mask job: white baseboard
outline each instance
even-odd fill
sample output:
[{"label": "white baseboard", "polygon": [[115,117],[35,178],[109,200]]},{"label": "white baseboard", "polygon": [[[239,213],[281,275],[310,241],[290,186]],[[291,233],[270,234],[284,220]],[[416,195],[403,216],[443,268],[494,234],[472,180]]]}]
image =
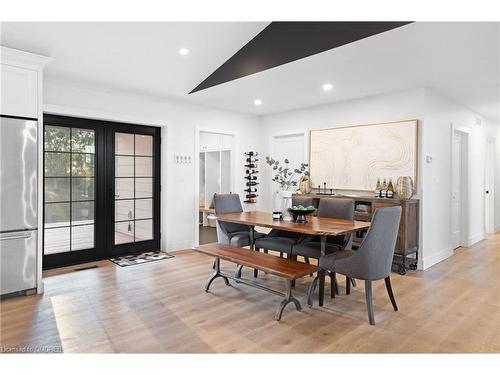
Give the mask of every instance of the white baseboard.
[{"label": "white baseboard", "polygon": [[495,231],[495,233],[499,231],[500,231],[500,223],[496,224],[494,229]]},{"label": "white baseboard", "polygon": [[478,242],[479,242],[485,238],[485,232],[483,232],[473,235],[471,235],[469,239],[469,246],[471,246]]},{"label": "white baseboard", "polygon": [[437,253],[427,257],[422,258],[422,268],[423,270],[427,269],[440,262],[452,256],[453,254],[453,250],[451,247],[442,250]]},{"label": "white baseboard", "polygon": [[175,241],[167,243],[167,252],[171,252],[179,250],[191,249],[194,245],[194,240],[183,240],[181,241]]}]

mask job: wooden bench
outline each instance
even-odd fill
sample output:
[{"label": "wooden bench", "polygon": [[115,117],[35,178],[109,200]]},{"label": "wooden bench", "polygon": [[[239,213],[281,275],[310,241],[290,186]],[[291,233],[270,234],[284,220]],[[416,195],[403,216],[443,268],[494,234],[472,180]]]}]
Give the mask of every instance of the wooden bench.
[{"label": "wooden bench", "polygon": [[[275,318],[279,321],[281,319],[282,313],[287,304],[291,302],[295,304],[297,311],[301,310],[300,302],[292,296],[292,281],[296,280],[316,272],[320,269],[315,265],[307,264],[243,248],[241,248],[215,243],[202,245],[192,249],[203,254],[215,257],[215,272],[209,277],[204,290],[208,292],[211,284],[216,278],[221,277],[229,286],[229,279],[235,280],[236,282],[255,287],[284,297],[278,307]],[[285,279],[286,285],[286,290],[284,293],[267,287],[263,285],[250,280],[243,279],[237,274],[231,275],[220,271],[220,258],[238,265],[256,269],[281,278]]]}]

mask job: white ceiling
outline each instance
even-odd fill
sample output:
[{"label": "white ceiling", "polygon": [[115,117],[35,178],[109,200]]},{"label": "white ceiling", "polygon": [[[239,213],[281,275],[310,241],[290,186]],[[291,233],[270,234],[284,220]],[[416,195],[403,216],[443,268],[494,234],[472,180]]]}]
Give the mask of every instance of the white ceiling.
[{"label": "white ceiling", "polygon": [[[429,87],[465,105],[486,117],[500,121],[500,23],[415,23],[347,45],[189,95],[191,90],[266,26],[266,22],[250,23],[3,23],[1,41],[6,46],[46,55],[56,58],[47,69],[47,77],[76,81],[106,87],[168,97],[175,97],[219,108],[258,114],[267,114],[416,87]],[[335,87],[331,92],[323,93],[321,85],[330,81]],[[189,56],[179,56],[178,51],[182,46],[190,49]],[[261,98],[264,104],[257,108],[253,103],[255,98]]]}]

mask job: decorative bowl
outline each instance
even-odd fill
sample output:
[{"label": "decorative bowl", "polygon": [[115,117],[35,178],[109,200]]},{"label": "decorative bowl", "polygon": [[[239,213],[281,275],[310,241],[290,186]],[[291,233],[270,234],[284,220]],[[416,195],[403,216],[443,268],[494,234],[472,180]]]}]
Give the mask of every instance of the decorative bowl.
[{"label": "decorative bowl", "polygon": [[294,222],[299,223],[307,223],[307,221],[306,216],[311,214],[316,210],[315,208],[311,209],[305,208],[307,209],[297,209],[289,208],[288,211],[292,214],[293,220]]}]

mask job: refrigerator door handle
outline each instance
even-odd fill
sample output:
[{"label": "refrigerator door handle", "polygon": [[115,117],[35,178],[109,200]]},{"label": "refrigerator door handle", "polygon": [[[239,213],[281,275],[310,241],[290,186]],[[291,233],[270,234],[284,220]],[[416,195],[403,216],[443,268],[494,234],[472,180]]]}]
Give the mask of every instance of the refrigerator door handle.
[{"label": "refrigerator door handle", "polygon": [[17,235],[5,237],[0,237],[0,241],[8,240],[21,239],[29,238],[33,235],[32,234],[31,232],[27,232],[26,234],[21,235]]}]

